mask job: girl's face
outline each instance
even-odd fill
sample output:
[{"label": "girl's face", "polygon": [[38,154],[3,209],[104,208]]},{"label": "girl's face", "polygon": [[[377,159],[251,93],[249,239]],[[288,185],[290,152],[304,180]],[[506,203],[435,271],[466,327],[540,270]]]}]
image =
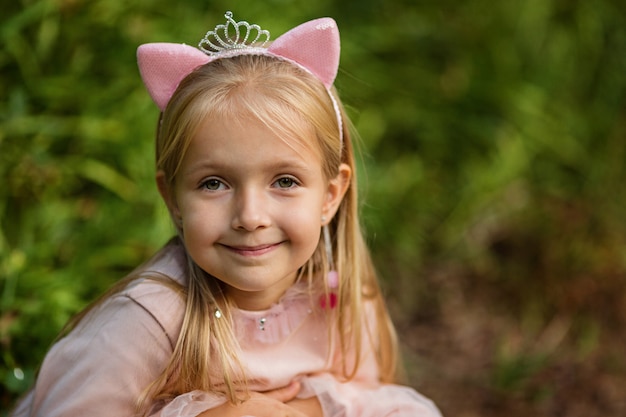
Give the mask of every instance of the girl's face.
[{"label": "girl's face", "polygon": [[250,310],[266,309],[277,301],[294,282],[299,268],[312,256],[318,245],[323,217],[328,222],[333,217],[349,184],[350,168],[342,163],[337,177],[329,180],[323,176],[321,156],[313,129],[307,129],[311,136],[288,144],[259,121],[231,122],[218,118],[205,120],[192,139],[172,190],[166,187],[162,172],[158,174],[159,187],[174,217],[180,219],[186,248],[193,260],[204,270],[226,284],[227,293],[240,308]]}]

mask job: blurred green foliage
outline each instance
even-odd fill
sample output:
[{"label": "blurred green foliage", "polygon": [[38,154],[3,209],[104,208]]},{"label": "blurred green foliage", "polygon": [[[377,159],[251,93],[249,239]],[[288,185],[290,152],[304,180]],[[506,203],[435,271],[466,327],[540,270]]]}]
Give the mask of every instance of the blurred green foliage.
[{"label": "blurred green foliage", "polygon": [[[82,0],[0,0],[0,347],[0,409],[8,407],[29,385],[45,352],[65,321],[103,290],[153,253],[173,232],[154,185],[153,138],[157,112],[139,79],[135,59],[136,46],[144,42],[165,41],[193,44],[230,9],[237,18],[252,21],[278,34],[308,19],[326,15],[335,17],[342,33],[342,61],[337,86],[363,139],[362,159],[364,197],[363,220],[394,311],[402,318],[438,313],[447,299],[438,271],[456,271],[451,275],[462,289],[488,304],[492,312],[539,324],[556,314],[574,318],[580,349],[598,339],[597,335],[626,325],[625,303],[626,175],[626,3],[616,0],[576,1],[555,0],[465,1],[354,0],[337,2],[244,1]],[[503,358],[493,383],[506,388],[542,364],[544,359],[521,355]]]}]

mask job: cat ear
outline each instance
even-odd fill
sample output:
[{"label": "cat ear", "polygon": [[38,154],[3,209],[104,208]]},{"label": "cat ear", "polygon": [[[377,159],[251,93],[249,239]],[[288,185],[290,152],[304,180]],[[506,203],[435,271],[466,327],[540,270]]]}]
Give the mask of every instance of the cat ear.
[{"label": "cat ear", "polygon": [[181,81],[196,68],[210,61],[210,57],[198,49],[189,45],[169,43],[150,43],[139,46],[137,56],[139,70],[144,83],[151,97],[161,111],[165,109],[171,97]]},{"label": "cat ear", "polygon": [[338,69],[340,56],[340,43],[339,32],[335,21],[331,18],[320,18],[302,24],[292,29],[279,37],[268,47],[268,51],[272,54],[294,62],[306,69],[322,81],[326,88],[330,89],[336,77]]}]

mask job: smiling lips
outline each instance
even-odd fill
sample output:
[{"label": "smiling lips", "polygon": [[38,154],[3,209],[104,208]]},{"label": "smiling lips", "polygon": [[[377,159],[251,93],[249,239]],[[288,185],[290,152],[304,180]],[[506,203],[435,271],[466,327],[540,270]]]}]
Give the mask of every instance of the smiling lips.
[{"label": "smiling lips", "polygon": [[236,254],[247,257],[251,257],[260,256],[269,252],[273,250],[278,247],[282,243],[278,242],[280,243],[257,245],[259,246],[236,246],[222,245],[226,248]]}]

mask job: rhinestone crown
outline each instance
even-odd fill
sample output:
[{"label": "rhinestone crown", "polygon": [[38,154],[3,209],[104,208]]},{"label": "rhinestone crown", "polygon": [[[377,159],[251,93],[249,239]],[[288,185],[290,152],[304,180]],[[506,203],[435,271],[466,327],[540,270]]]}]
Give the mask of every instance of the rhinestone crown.
[{"label": "rhinestone crown", "polygon": [[[198,48],[205,53],[209,55],[215,55],[227,51],[258,47],[262,47],[270,40],[270,32],[262,29],[258,24],[250,24],[245,21],[236,22],[232,17],[232,12],[228,11],[225,13],[226,23],[218,25],[211,31],[208,31],[202,40],[198,43]],[[250,36],[255,36],[254,39],[249,40]],[[230,32],[234,29],[234,35]]]}]

